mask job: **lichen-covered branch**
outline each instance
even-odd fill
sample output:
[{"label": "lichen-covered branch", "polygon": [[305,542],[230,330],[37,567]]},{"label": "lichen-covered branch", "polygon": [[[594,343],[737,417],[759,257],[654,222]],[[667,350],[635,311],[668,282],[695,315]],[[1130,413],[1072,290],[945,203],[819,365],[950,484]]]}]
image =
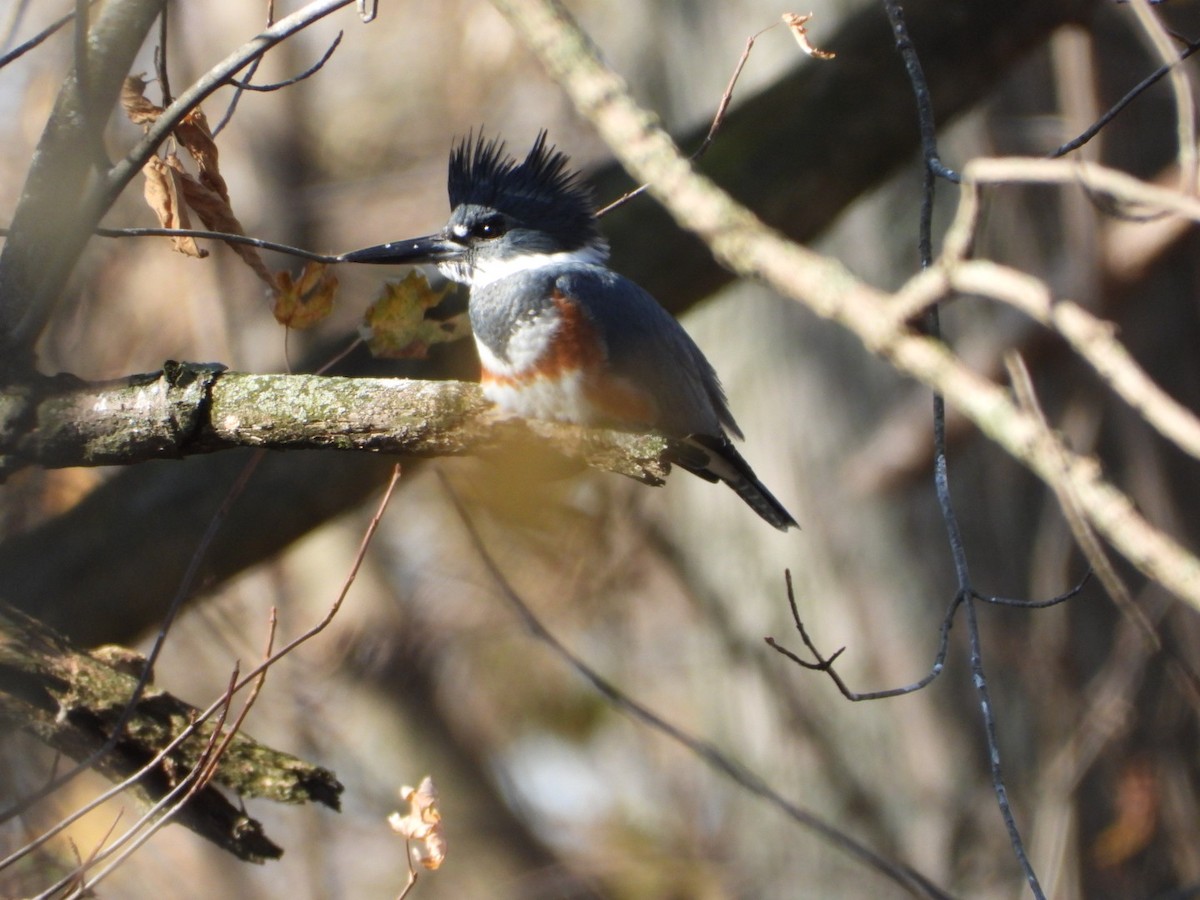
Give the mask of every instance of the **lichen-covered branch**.
[{"label": "lichen-covered branch", "polygon": [[331,449],[429,457],[472,454],[524,439],[548,442],[566,456],[649,483],[660,484],[669,470],[666,441],[660,437],[499,418],[481,395],[478,385],[460,382],[377,378],[347,378],[312,375],[263,375],[228,372],[215,365],[169,363],[159,372],[93,384],[67,376],[31,380],[0,390],[0,478],[25,465],[60,467],[124,464],[246,447],[280,450]]},{"label": "lichen-covered branch", "polygon": [[[92,652],[80,651],[47,627],[12,609],[0,606],[0,724],[20,729],[74,760],[88,759],[105,745],[137,686],[136,660],[106,647]],[[337,810],[342,786],[330,771],[261,744],[239,733],[224,747],[210,783],[197,791],[175,817],[179,822],[242,859],[259,862],[278,857],[282,851],[264,834],[261,825],[232,803],[214,786],[220,785],[244,798],[262,798],[285,803],[318,802]],[[100,756],[95,769],[117,783],[141,772],[199,717],[202,711],[165,692],[146,689],[112,749]],[[130,784],[129,791],[148,807],[158,802],[187,777],[206,752],[215,724],[209,719]]]}]

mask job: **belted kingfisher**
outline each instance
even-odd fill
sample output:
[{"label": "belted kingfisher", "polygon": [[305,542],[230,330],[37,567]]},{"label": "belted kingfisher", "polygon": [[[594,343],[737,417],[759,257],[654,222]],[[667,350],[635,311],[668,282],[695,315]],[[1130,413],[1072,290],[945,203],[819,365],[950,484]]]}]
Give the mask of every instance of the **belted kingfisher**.
[{"label": "belted kingfisher", "polygon": [[726,435],[742,438],[714,369],[679,323],[639,286],[607,268],[608,244],[599,233],[591,194],[562,152],[547,144],[543,130],[522,162],[508,155],[502,140],[466,137],[450,152],[448,186],[452,214],[438,234],[382,244],[342,255],[341,261],[382,264],[435,264],[446,277],[470,286],[469,315],[481,364],[483,394],[501,410],[522,417],[659,432],[670,440],[669,460],[711,482],[724,481],[765,521],[783,531],[797,523],[760,481]]}]

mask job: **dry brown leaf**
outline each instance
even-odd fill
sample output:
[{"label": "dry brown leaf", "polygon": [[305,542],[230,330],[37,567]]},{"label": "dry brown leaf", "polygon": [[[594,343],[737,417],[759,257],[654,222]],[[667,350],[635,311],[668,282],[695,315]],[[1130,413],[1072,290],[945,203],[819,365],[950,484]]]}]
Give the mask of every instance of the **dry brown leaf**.
[{"label": "dry brown leaf", "polygon": [[[186,207],[191,208],[209,230],[244,235],[244,231],[231,206],[227,185],[219,171],[218,150],[202,110],[195,109],[174,129],[173,135],[194,161],[199,172],[199,178],[187,172],[175,154],[147,164],[147,199],[165,228],[188,228]],[[147,126],[157,120],[163,110],[144,99],[146,80],[140,76],[131,76],[124,80],[121,96],[122,105],[130,121]],[[249,245],[229,243],[230,247],[247,263],[261,280],[274,290],[276,286],[273,274],[266,266],[257,249]],[[189,238],[171,238],[177,249],[194,256],[208,256]]]},{"label": "dry brown leaf", "polygon": [[[228,200],[187,172],[176,156],[170,155],[168,161],[178,173],[184,201],[196,214],[209,230],[241,235],[245,233]],[[246,262],[261,280],[274,290],[276,286],[274,275],[266,266],[256,248],[242,244],[229,243],[228,246]]]},{"label": "dry brown leaf", "polygon": [[325,263],[307,262],[298,280],[293,278],[289,272],[283,271],[276,274],[274,279],[275,295],[273,313],[277,321],[286,327],[301,330],[309,328],[321,321],[331,312],[339,281]]},{"label": "dry brown leaf", "polygon": [[155,105],[144,97],[144,92],[147,82],[141,75],[126,77],[122,86],[120,99],[122,107],[131,122],[147,126],[156,121],[163,111],[161,107]]},{"label": "dry brown leaf", "polygon": [[437,807],[437,792],[431,778],[427,775],[416,789],[406,785],[400,789],[401,800],[409,804],[408,814],[392,813],[387,819],[394,831],[404,836],[407,840],[419,842],[420,846],[412,848],[414,858],[427,869],[436,870],[441,866],[446,856],[447,846],[440,813]]},{"label": "dry brown leaf", "polygon": [[[144,193],[145,199],[158,218],[162,227],[174,229],[189,229],[190,223],[187,208],[182,199],[183,188],[176,158],[172,166],[170,155],[166,160],[152,156],[142,170],[145,176]],[[208,251],[201,249],[193,238],[178,236],[170,238],[176,251],[200,259],[208,256]]]},{"label": "dry brown leaf", "polygon": [[808,14],[784,13],[781,18],[793,35],[799,45],[804,52],[815,59],[828,60],[835,58],[835,53],[817,48],[809,42],[805,25],[812,17],[812,13]]},{"label": "dry brown leaf", "polygon": [[426,319],[426,312],[441,302],[449,289],[433,290],[423,275],[414,270],[401,280],[385,283],[380,296],[367,308],[360,331],[373,355],[380,358],[426,358],[430,346],[458,339],[465,334],[467,327],[465,316],[459,315],[446,320]]},{"label": "dry brown leaf", "polygon": [[185,148],[197,165],[200,182],[221,196],[229,204],[228,188],[219,170],[218,157],[218,149],[213,138],[203,111],[198,108],[190,112],[174,131],[174,135],[181,145]]}]

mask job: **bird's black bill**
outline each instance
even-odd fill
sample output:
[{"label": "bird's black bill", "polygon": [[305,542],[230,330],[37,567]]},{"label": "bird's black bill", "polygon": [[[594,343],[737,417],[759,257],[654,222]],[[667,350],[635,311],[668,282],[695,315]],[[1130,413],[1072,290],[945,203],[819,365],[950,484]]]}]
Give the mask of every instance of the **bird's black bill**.
[{"label": "bird's black bill", "polygon": [[382,244],[350,252],[339,256],[337,261],[370,264],[407,265],[432,264],[454,259],[462,254],[465,250],[463,246],[440,235],[432,235]]}]

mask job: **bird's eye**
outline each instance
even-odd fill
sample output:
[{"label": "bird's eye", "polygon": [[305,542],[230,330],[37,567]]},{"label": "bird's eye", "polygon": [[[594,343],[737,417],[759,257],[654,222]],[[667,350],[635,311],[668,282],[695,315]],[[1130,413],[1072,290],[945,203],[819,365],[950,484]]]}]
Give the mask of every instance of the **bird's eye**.
[{"label": "bird's eye", "polygon": [[505,233],[506,227],[505,223],[502,217],[494,216],[481,221],[474,226],[471,231],[472,236],[481,239],[492,239],[500,237]]}]

